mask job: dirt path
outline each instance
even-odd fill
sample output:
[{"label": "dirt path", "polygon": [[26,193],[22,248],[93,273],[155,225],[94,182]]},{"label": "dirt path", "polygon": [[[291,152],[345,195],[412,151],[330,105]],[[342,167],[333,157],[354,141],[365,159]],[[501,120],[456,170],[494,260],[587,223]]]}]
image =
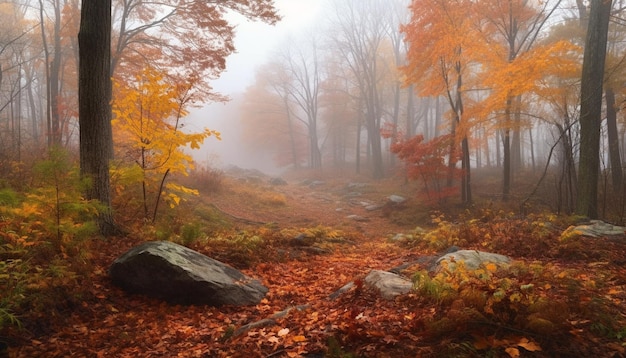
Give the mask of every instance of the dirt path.
[{"label": "dirt path", "polygon": [[[383,238],[413,229],[417,224],[404,226],[393,223],[385,214],[384,204],[388,202],[389,193],[382,192],[379,186],[366,182],[352,182],[344,180],[313,181],[293,180],[284,185],[271,185],[264,182],[247,184],[249,189],[231,189],[208,199],[225,213],[255,224],[264,223],[276,223],[280,228],[301,227],[328,226],[346,230],[356,230],[371,238]],[[380,208],[373,210],[366,209],[367,206],[379,206]],[[408,198],[409,193],[399,193]]]}]

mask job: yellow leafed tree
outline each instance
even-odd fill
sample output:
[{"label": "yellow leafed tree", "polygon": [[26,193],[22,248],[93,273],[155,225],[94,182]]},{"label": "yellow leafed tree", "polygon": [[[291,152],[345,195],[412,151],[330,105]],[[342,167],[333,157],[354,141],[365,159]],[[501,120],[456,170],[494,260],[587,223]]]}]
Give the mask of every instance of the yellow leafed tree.
[{"label": "yellow leafed tree", "polygon": [[121,163],[115,176],[122,179],[118,191],[135,184],[141,184],[141,201],[145,217],[154,221],[158,210],[159,202],[163,199],[172,207],[179,204],[184,195],[197,194],[195,190],[167,181],[169,175],[177,174],[188,175],[188,170],[193,168],[194,164],[191,156],[183,150],[187,148],[198,149],[206,138],[212,136],[220,139],[219,132],[205,128],[202,132],[191,133],[180,130],[184,124],[182,120],[187,114],[187,108],[193,101],[190,90],[194,84],[190,83],[179,84],[168,82],[162,74],[151,68],[147,68],[135,77],[135,81],[124,84],[114,82],[113,119],[116,154]]}]

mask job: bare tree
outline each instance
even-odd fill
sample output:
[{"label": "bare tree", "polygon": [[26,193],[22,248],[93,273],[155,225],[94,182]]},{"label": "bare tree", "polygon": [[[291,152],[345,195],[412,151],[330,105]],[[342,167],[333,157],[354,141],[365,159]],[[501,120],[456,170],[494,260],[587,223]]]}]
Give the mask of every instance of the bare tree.
[{"label": "bare tree", "polygon": [[[334,12],[332,20],[332,38],[339,53],[352,73],[357,85],[365,126],[368,136],[368,148],[371,155],[372,173],[373,178],[382,178],[384,174],[384,167],[380,131],[381,119],[383,112],[381,101],[381,89],[379,85],[380,75],[378,56],[381,44],[387,35],[387,31],[389,24],[383,14],[389,9],[388,2],[383,0],[341,1],[333,1]],[[357,146],[357,163],[359,162],[360,148]],[[356,136],[360,136],[359,130]]]},{"label": "bare tree", "polygon": [[287,92],[289,98],[299,110],[292,113],[307,129],[309,144],[309,168],[322,168],[322,158],[319,141],[318,128],[318,123],[319,101],[321,78],[320,63],[318,56],[318,51],[316,41],[314,37],[310,37],[311,41],[306,45],[311,45],[306,48],[294,46],[286,48],[281,57],[287,73],[289,77],[289,81],[284,88]]}]

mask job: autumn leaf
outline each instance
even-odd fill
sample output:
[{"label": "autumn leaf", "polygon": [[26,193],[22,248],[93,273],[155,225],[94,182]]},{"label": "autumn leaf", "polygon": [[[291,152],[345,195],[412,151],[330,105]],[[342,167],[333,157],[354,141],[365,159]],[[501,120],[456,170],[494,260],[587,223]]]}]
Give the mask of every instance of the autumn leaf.
[{"label": "autumn leaf", "polygon": [[534,352],[535,351],[540,351],[542,350],[540,346],[536,343],[525,338],[522,338],[517,344],[518,346],[523,348],[528,351]]},{"label": "autumn leaf", "polygon": [[282,337],[288,334],[290,330],[288,329],[290,328],[284,328],[280,330],[279,330],[277,334],[278,337]]},{"label": "autumn leaf", "polygon": [[487,263],[485,266],[485,267],[489,272],[493,272],[497,271],[497,265],[493,263]]},{"label": "autumn leaf", "polygon": [[491,345],[490,343],[484,336],[480,335],[473,335],[474,337],[474,342],[473,344],[475,349],[480,350],[486,349],[487,348]]},{"label": "autumn leaf", "polygon": [[505,349],[505,352],[512,358],[516,358],[520,356],[520,353],[518,349],[513,347],[509,347]]}]

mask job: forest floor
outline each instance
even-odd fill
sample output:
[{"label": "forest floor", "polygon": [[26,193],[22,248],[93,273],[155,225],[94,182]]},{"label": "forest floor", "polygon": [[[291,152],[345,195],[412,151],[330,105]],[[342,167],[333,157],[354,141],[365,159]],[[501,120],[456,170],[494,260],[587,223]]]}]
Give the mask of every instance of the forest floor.
[{"label": "forest floor", "polygon": [[[261,280],[270,290],[259,305],[247,307],[172,306],[153,299],[125,293],[110,283],[106,270],[115,258],[142,240],[125,237],[93,242],[92,272],[67,291],[68,300],[47,313],[23,314],[24,330],[11,330],[9,357],[423,357],[570,357],[577,356],[626,357],[626,269],[626,241],[622,238],[593,238],[575,237],[564,243],[560,238],[565,227],[550,226],[539,215],[531,218],[485,210],[453,217],[446,221],[440,213],[428,211],[414,198],[414,188],[397,180],[371,181],[357,177],[351,181],[328,178],[305,181],[301,178],[288,178],[288,185],[270,186],[265,178],[229,178],[220,192],[202,196],[187,205],[189,212],[178,218],[183,225],[195,215],[217,218],[227,224],[214,227],[204,234],[238,240],[240,248],[223,242],[191,238],[185,244]],[[482,270],[480,276],[467,272],[423,280],[429,285],[394,300],[386,300],[362,285],[362,278],[373,269],[387,270],[453,245],[505,254],[522,263],[507,271]],[[365,204],[384,204],[393,193],[410,199],[401,207],[365,210]],[[434,231],[435,236],[420,236],[420,240],[391,240],[398,234],[418,237],[419,227]],[[300,233],[314,238],[314,245],[307,247],[294,246],[293,239]],[[356,282],[353,288],[333,300],[329,296],[350,281]],[[261,237],[266,244],[253,246],[245,238]],[[410,278],[420,272],[418,268],[405,273]]]}]

